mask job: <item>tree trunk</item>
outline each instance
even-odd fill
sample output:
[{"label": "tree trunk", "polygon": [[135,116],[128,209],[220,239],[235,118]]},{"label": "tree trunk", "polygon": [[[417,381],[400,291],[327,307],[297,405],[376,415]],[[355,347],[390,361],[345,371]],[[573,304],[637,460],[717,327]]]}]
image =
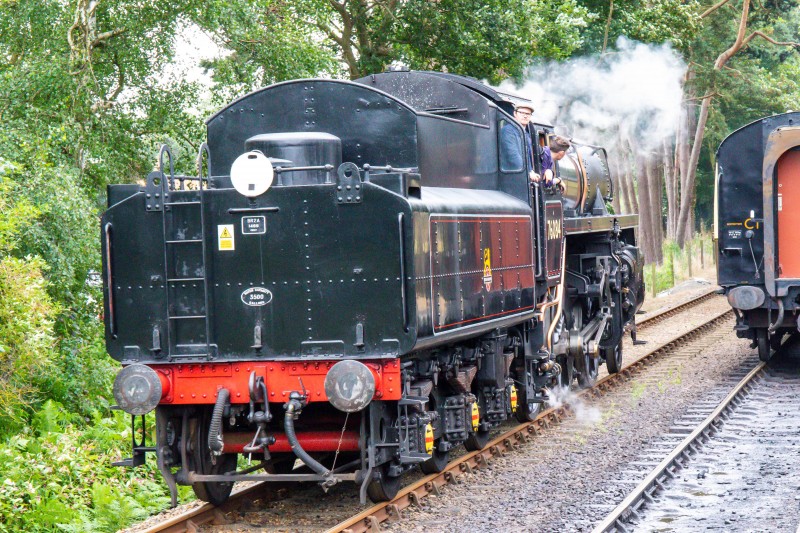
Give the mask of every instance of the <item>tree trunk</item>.
[{"label": "tree trunk", "polygon": [[622,180],[625,184],[624,188],[626,196],[626,201],[629,207],[629,213],[640,213],[638,200],[636,191],[635,168],[635,160],[631,154],[635,153],[632,148],[628,139],[621,135],[619,143],[621,155],[622,176]]},{"label": "tree trunk", "polygon": [[630,213],[630,204],[627,204],[625,198],[626,194],[625,187],[626,186],[625,179],[622,173],[622,166],[620,163],[619,155],[615,155],[608,163],[612,174],[612,181],[614,184],[614,210],[618,213]]},{"label": "tree trunk", "polygon": [[648,208],[650,213],[652,233],[653,247],[656,255],[654,256],[660,263],[663,258],[663,236],[662,201],[662,174],[663,170],[658,157],[654,157],[658,154],[653,154],[646,163],[649,194],[649,204]]},{"label": "tree trunk", "polygon": [[652,211],[650,207],[650,181],[648,178],[649,171],[647,161],[641,157],[637,162],[638,188],[639,222],[639,241],[647,259],[650,262],[660,262],[661,256],[656,247]]},{"label": "tree trunk", "polygon": [[624,212],[622,206],[622,181],[619,169],[620,168],[619,164],[618,157],[613,157],[611,161],[609,161],[609,170],[611,174],[612,185],[614,194],[613,193],[612,203],[615,213],[620,214]]},{"label": "tree trunk", "polygon": [[[676,160],[669,155],[675,152],[669,148],[665,139],[663,143],[663,149],[664,181],[667,204],[666,231],[667,238],[674,240],[675,235],[673,226],[676,201],[677,201],[675,183],[677,179],[677,171],[674,162]],[[680,125],[679,127],[678,135],[680,135]]]},{"label": "tree trunk", "polygon": [[635,174],[636,170],[630,164],[626,167],[626,171],[624,176],[627,184],[628,196],[632,212],[639,213],[639,206],[637,194],[637,180]]},{"label": "tree trunk", "polygon": [[[692,209],[694,203],[697,165],[699,160],[700,151],[703,143],[704,130],[707,120],[712,96],[710,94],[702,99],[702,102],[693,144],[688,164],[688,169],[687,174],[681,189],[681,198],[680,209],[677,224],[676,242],[682,248],[686,240],[687,236],[691,234],[691,230],[689,227],[689,215]],[[748,4],[749,0],[744,3]]]}]

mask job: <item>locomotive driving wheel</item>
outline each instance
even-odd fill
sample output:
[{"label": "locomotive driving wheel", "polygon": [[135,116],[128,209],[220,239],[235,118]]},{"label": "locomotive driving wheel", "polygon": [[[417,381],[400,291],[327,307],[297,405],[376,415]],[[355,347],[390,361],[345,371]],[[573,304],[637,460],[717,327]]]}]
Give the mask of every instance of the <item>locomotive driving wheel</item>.
[{"label": "locomotive driving wheel", "polygon": [[[237,466],[237,454],[223,454],[216,457],[216,461],[212,461],[211,453],[208,444],[208,437],[211,420],[211,408],[203,408],[195,419],[190,420],[190,428],[188,442],[190,446],[187,454],[188,468],[198,474],[205,475],[219,475],[235,471]],[[233,482],[212,482],[200,481],[192,484],[193,490],[198,499],[218,505],[226,501],[230,495],[233,487]]]},{"label": "locomotive driving wheel", "polygon": [[560,355],[556,358],[561,368],[560,379],[560,383],[561,387],[570,388],[575,376],[575,360],[574,356]]},{"label": "locomotive driving wheel", "polygon": [[614,374],[619,372],[622,368],[623,348],[623,342],[621,339],[615,346],[611,347],[600,348],[600,353],[606,363],[609,374]]},{"label": "locomotive driving wheel", "polygon": [[588,349],[583,355],[576,360],[578,373],[578,383],[580,388],[588,388],[594,385],[598,376],[600,361],[599,357],[593,357]]}]

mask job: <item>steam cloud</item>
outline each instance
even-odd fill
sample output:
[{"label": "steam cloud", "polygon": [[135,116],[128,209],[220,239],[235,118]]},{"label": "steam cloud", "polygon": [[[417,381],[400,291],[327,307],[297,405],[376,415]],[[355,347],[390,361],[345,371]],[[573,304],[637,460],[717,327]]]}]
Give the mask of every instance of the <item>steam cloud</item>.
[{"label": "steam cloud", "polygon": [[570,405],[575,415],[576,420],[585,426],[591,426],[597,424],[602,421],[602,413],[596,406],[587,406],[576,392],[567,387],[559,387],[550,390],[548,394],[548,407],[558,408],[564,405]]},{"label": "steam cloud", "polygon": [[557,133],[582,142],[604,146],[612,153],[621,149],[621,138],[627,138],[640,157],[662,146],[663,140],[673,137],[681,117],[683,92],[682,87],[686,66],[679,54],[669,44],[657,45],[642,44],[620,36],[615,51],[599,56],[583,57],[560,63],[555,62],[531,68],[526,82],[520,87],[505,82],[500,89],[531,99],[535,108],[534,121],[554,124]]}]

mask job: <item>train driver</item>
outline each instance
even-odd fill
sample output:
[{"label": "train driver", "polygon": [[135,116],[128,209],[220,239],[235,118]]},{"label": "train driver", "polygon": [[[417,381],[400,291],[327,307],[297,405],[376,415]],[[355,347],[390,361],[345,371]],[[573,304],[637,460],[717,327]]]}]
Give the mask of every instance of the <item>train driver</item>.
[{"label": "train driver", "polygon": [[[501,167],[505,170],[521,170],[526,160],[531,180],[538,181],[538,175],[533,172],[533,159],[532,138],[528,127],[533,111],[532,105],[520,104],[515,107],[514,118],[522,128],[523,132],[521,139],[519,129],[512,124],[507,124],[502,127],[500,139],[501,161]],[[521,150],[524,144],[524,158]]]}]

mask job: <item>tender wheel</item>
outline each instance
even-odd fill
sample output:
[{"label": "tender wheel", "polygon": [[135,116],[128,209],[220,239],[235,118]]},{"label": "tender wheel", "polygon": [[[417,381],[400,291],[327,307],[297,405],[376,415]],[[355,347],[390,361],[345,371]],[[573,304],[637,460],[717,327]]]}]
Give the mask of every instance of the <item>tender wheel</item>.
[{"label": "tender wheel", "polygon": [[515,412],[515,416],[518,421],[522,423],[528,422],[534,420],[542,410],[542,403],[538,402],[529,402],[525,401],[519,403]]},{"label": "tender wheel", "polygon": [[767,329],[763,328],[760,328],[756,330],[757,343],[759,359],[764,362],[768,362],[771,356],[771,352],[770,341]]},{"label": "tender wheel", "polygon": [[580,388],[587,388],[591,387],[596,383],[599,367],[599,358],[593,358],[587,353],[578,359],[579,364],[578,373],[578,383]]},{"label": "tender wheel", "polygon": [[263,468],[267,473],[274,474],[288,474],[293,472],[294,467],[296,460],[296,456],[293,454],[288,454],[284,457],[279,456],[277,457],[273,456],[273,458],[268,465]]},{"label": "tender wheel", "polygon": [[[216,457],[216,464],[213,463],[208,445],[208,433],[210,424],[211,410],[205,409],[196,420],[196,424],[191,436],[194,452],[186,458],[190,461],[190,468],[199,474],[208,475],[217,475],[237,470],[237,454],[226,454]],[[198,499],[217,505],[224,503],[230,495],[233,487],[233,482],[198,482],[191,485]]]},{"label": "tender wheel", "polygon": [[622,368],[623,350],[623,344],[621,339],[620,341],[616,346],[607,348],[601,348],[600,351],[601,356],[605,359],[609,374],[614,374],[619,372]]},{"label": "tender wheel", "polygon": [[392,477],[388,475],[389,464],[385,464],[378,467],[377,477],[374,476],[367,488],[367,494],[370,500],[375,503],[392,500],[398,493],[400,486],[400,477]]},{"label": "tender wheel", "polygon": [[469,451],[477,451],[483,449],[489,441],[489,431],[487,430],[485,431],[478,431],[470,434],[467,438],[464,443],[464,447]]},{"label": "tender wheel", "polygon": [[434,450],[430,459],[420,464],[420,468],[423,473],[428,474],[440,473],[445,470],[449,462],[449,452],[442,452],[438,450],[438,442],[437,446]]}]

